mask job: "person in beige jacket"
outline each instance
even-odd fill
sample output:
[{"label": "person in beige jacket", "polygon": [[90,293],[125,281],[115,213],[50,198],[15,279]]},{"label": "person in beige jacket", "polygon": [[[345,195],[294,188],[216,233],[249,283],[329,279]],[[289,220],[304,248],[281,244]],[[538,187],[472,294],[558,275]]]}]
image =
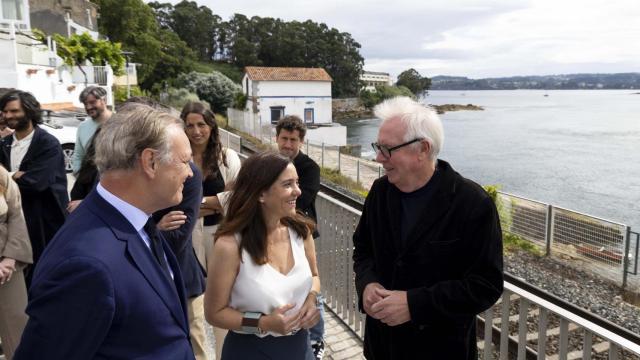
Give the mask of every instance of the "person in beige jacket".
[{"label": "person in beige jacket", "polygon": [[17,347],[28,319],[25,310],[27,303],[27,293],[23,271],[24,267],[32,263],[32,251],[22,209],[20,193],[17,185],[10,177],[6,169],[0,165],[0,337],[4,353],[7,360],[12,359],[14,351]]}]

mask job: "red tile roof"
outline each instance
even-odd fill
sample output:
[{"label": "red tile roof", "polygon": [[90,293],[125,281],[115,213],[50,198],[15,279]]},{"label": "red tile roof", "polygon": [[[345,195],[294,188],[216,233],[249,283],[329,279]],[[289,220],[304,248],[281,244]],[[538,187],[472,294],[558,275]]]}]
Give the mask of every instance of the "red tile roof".
[{"label": "red tile roof", "polygon": [[332,81],[332,80],[328,73],[323,68],[305,68],[283,67],[266,67],[246,66],[245,71],[249,78],[254,81]]}]

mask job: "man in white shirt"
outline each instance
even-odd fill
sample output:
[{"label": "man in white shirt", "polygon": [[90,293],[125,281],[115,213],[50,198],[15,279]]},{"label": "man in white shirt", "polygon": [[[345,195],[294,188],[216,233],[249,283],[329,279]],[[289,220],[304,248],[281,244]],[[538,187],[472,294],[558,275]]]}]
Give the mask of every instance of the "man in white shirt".
[{"label": "man in white shirt", "polygon": [[[68,196],[63,152],[59,142],[55,137],[39,127],[42,122],[42,111],[38,102],[30,93],[18,90],[14,90],[7,93],[0,98],[0,109],[9,127],[14,130],[13,135],[4,137],[0,142],[0,162],[8,171],[19,187],[22,199],[22,206],[33,251],[34,267],[45,247],[65,221]],[[27,286],[31,282],[32,271],[27,271],[26,276]]]}]

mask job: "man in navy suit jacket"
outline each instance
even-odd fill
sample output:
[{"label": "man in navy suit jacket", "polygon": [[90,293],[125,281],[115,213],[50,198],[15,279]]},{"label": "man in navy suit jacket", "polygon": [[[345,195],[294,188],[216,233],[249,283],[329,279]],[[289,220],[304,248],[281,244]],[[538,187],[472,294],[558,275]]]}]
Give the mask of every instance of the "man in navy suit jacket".
[{"label": "man in navy suit jacket", "polygon": [[[63,152],[59,142],[56,138],[38,126],[42,121],[42,111],[38,102],[30,93],[18,90],[14,90],[7,93],[0,98],[0,108],[9,127],[15,130],[13,135],[4,137],[0,142],[0,162],[8,171],[19,187],[22,200],[22,206],[33,251],[34,267],[45,247],[65,221],[68,196]],[[31,268],[26,274],[27,285],[29,286],[33,272]]]},{"label": "man in navy suit jacket", "polygon": [[181,203],[183,182],[192,175],[189,165],[191,150],[181,122],[177,118],[144,105],[132,105],[120,111],[105,124],[96,140],[96,164],[101,174],[100,183],[71,215],[45,250],[35,271],[27,311],[30,318],[14,359],[195,359],[190,344],[183,281],[175,256],[149,219],[152,212]]}]

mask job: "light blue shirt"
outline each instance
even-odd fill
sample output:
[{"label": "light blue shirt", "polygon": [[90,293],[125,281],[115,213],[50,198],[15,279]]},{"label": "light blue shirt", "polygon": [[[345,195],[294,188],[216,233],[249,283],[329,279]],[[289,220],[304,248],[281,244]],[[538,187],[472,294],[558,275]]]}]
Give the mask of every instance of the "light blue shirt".
[{"label": "light blue shirt", "polygon": [[77,174],[80,169],[83,159],[86,153],[87,148],[89,145],[91,140],[94,135],[100,124],[96,121],[91,118],[92,117],[88,117],[77,127],[76,139],[74,148],[74,152],[72,158],[72,165],[73,173]]},{"label": "light blue shirt", "polygon": [[[132,225],[142,239],[149,251],[151,251],[150,238],[144,230],[144,227],[151,215],[147,214],[141,210],[121,199],[107,190],[99,182],[95,189],[101,197],[119,211]],[[169,266],[169,271],[173,279],[174,276],[173,272]],[[164,255],[166,260],[168,261],[165,253]]]}]

